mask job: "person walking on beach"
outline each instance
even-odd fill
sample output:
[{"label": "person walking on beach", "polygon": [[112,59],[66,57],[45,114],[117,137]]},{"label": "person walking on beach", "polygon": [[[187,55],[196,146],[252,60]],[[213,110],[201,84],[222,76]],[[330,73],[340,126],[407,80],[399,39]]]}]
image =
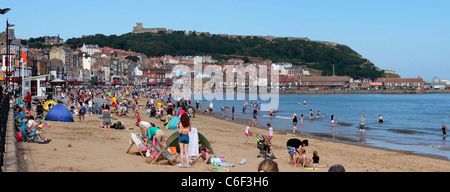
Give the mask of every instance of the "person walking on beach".
[{"label": "person walking on beach", "polygon": [[364,115],[362,115],[359,122],[360,132],[360,134],[364,134],[365,124],[365,122]]},{"label": "person walking on beach", "polygon": [[85,115],[87,110],[86,109],[86,104],[85,106],[84,102],[79,102],[79,113],[78,111],[79,120],[80,122],[84,121]]},{"label": "person walking on beach", "polygon": [[445,124],[443,124],[441,129],[442,129],[443,133],[443,137],[445,140],[446,136],[446,132],[447,126],[446,128]]},{"label": "person walking on beach", "polygon": [[273,136],[273,129],[271,125],[271,124],[268,123],[267,125],[269,133],[268,131],[268,136],[270,142]]},{"label": "person walking on beach", "polygon": [[298,121],[298,117],[297,117],[296,113],[294,113],[292,118],[293,124],[293,133],[295,133],[297,129],[296,124],[297,126]]},{"label": "person walking on beach", "polygon": [[110,140],[110,132],[111,118],[111,114],[109,110],[110,109],[109,104],[107,104],[102,112],[103,120],[103,125],[105,136],[105,141],[106,139]]},{"label": "person walking on beach", "polygon": [[255,124],[256,126],[257,120],[258,110],[256,106],[255,109],[252,110],[253,120],[253,124]]},{"label": "person walking on beach", "polygon": [[[178,124],[179,130],[178,128],[179,135],[180,133],[178,140],[180,148],[180,153],[181,167],[186,168],[190,167],[189,164],[189,157],[188,153],[189,141],[189,131],[191,131],[191,127],[190,120],[187,114],[185,113],[183,113],[180,118],[180,123]],[[185,163],[184,161],[185,159]]]}]

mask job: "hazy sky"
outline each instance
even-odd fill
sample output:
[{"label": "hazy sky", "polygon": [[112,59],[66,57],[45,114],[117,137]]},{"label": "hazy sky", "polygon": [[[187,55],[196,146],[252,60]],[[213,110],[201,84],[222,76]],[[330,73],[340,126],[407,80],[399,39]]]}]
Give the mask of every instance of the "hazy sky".
[{"label": "hazy sky", "polygon": [[10,12],[0,16],[0,27],[6,27],[6,18],[15,25],[16,37],[25,39],[47,35],[52,36],[59,35],[65,39],[100,33],[107,35],[115,34],[119,35],[130,32],[137,22],[142,22],[145,28],[159,27],[168,29],[207,32],[215,34],[248,35],[261,35],[307,37],[313,40],[329,41],[347,45],[382,69],[394,70],[404,77],[423,77],[425,81],[431,81],[434,75],[450,81],[450,0],[419,1],[413,0],[368,1],[358,0],[296,0],[292,1],[246,0],[209,1],[201,0],[160,1],[146,0],[125,1],[113,0],[106,1],[66,0],[60,1],[54,0],[24,1],[10,0],[1,2],[0,8],[11,8]]}]

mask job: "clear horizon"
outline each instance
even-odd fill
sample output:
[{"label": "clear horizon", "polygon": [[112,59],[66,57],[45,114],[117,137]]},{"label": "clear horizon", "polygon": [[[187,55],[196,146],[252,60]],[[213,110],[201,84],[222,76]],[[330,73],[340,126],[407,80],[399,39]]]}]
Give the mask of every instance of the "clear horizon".
[{"label": "clear horizon", "polygon": [[145,28],[164,28],[178,30],[209,32],[213,34],[277,36],[275,37],[306,37],[312,40],[334,42],[347,45],[382,69],[393,70],[406,79],[420,76],[429,83],[436,75],[442,80],[450,80],[450,63],[448,58],[450,39],[450,13],[447,9],[450,5],[450,1],[440,0],[430,1],[406,0],[390,1],[378,1],[374,2],[349,0],[337,1],[326,0],[314,1],[275,1],[255,0],[217,2],[200,0],[194,1],[108,1],[61,1],[43,0],[41,1],[3,1],[1,8],[12,8],[9,12],[0,16],[0,27],[6,28],[6,19],[13,24],[17,38],[26,39],[33,37],[60,35],[64,40],[74,37],[97,34],[112,35],[120,35],[130,32],[137,22],[141,22]]}]

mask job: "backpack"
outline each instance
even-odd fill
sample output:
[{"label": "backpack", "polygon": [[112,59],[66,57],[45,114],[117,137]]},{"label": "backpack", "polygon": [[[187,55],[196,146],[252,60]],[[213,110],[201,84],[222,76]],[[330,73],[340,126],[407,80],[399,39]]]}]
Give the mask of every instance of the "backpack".
[{"label": "backpack", "polygon": [[19,142],[23,141],[22,140],[22,135],[23,137],[22,132],[21,130],[17,135],[16,137],[16,141]]}]

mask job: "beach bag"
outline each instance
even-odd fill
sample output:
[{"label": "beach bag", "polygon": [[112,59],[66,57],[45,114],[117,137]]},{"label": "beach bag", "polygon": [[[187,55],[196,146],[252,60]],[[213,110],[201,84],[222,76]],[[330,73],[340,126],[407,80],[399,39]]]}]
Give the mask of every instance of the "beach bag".
[{"label": "beach bag", "polygon": [[176,147],[172,147],[168,148],[170,149],[170,154],[173,155],[177,154]]}]

